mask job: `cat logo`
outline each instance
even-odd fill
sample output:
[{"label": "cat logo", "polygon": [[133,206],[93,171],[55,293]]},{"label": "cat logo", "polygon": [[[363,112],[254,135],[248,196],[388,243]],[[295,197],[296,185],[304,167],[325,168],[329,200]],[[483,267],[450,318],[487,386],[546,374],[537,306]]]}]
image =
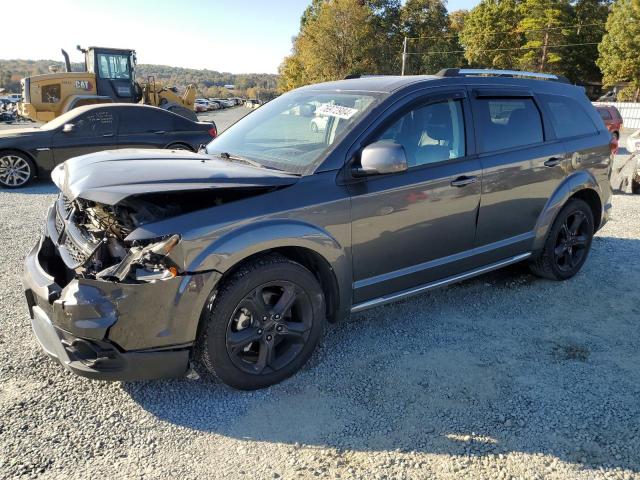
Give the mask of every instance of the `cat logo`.
[{"label": "cat logo", "polygon": [[75,88],[77,89],[86,90],[90,90],[91,88],[91,82],[86,80],[76,80],[75,83]]}]

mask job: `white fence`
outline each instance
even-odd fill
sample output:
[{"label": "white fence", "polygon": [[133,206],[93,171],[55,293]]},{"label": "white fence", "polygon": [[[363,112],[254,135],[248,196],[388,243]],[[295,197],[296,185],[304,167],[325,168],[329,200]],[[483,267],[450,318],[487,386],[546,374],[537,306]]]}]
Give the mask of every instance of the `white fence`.
[{"label": "white fence", "polygon": [[617,108],[623,119],[623,124],[625,128],[636,129],[640,129],[640,103],[612,102],[593,102],[594,105],[613,106]]}]

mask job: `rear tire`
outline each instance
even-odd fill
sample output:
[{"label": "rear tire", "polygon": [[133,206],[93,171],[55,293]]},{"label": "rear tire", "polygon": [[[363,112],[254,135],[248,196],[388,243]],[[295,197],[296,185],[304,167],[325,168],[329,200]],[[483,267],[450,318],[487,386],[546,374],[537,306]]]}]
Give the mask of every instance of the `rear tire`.
[{"label": "rear tire", "polygon": [[249,390],[266,387],[282,381],[295,373],[308,361],[320,339],[326,323],[326,316],[323,291],[314,275],[301,265],[277,254],[257,258],[242,266],[213,292],[203,312],[202,323],[194,353],[195,368],[202,375],[213,375],[234,388]]},{"label": "rear tire", "polygon": [[562,209],[555,220],[546,240],[543,250],[539,256],[530,262],[530,269],[535,275],[552,280],[565,280],[574,276],[579,271],[586,260],[590,249],[594,232],[594,223],[592,211],[587,203],[582,200],[573,198]]},{"label": "rear tire", "polygon": [[636,176],[633,177],[631,184],[631,190],[632,194],[640,194],[640,177]]}]

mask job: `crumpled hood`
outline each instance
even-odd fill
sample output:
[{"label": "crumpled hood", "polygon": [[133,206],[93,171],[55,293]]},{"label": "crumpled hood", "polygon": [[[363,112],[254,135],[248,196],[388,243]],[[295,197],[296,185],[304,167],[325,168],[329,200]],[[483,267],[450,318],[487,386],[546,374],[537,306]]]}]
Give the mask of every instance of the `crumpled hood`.
[{"label": "crumpled hood", "polygon": [[81,198],[109,205],[113,205],[130,196],[146,193],[214,189],[285,186],[296,182],[299,177],[278,171],[254,167],[209,156],[180,150],[134,149],[122,149],[94,153],[73,158],[56,167],[51,175],[54,182],[69,199]]}]

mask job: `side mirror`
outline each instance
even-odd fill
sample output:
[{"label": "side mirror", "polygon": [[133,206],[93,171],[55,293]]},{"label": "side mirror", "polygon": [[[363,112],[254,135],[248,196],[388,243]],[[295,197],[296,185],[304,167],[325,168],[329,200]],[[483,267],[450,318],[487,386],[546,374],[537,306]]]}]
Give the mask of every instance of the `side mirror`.
[{"label": "side mirror", "polygon": [[66,124],[64,124],[62,131],[64,133],[70,133],[74,131],[76,125],[68,123]]},{"label": "side mirror", "polygon": [[353,176],[358,177],[362,177],[372,175],[378,175],[403,172],[407,170],[408,166],[405,152],[402,145],[385,140],[370,144],[362,150],[360,158],[360,167],[355,167],[352,171]]}]

